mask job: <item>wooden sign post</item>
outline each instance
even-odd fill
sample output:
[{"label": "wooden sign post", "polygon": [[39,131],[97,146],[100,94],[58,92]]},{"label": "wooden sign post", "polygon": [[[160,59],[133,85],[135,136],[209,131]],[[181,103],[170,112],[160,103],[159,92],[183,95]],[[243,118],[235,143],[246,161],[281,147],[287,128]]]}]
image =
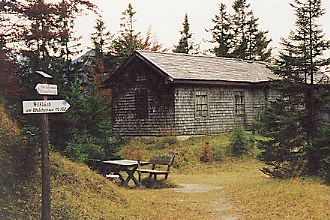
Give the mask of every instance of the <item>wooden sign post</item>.
[{"label": "wooden sign post", "polygon": [[57,86],[53,85],[47,84],[48,79],[53,77],[41,71],[35,71],[43,77],[43,84],[39,84],[35,87],[39,94],[42,94],[42,100],[28,101],[23,101],[23,114],[37,113],[41,113],[41,121],[40,123],[42,136],[41,147],[41,160],[42,182],[42,207],[41,220],[51,220],[51,201],[50,180],[49,157],[49,132],[48,113],[53,113],[64,112],[71,106],[64,100],[48,100],[48,95],[57,95]]},{"label": "wooden sign post", "polygon": [[[41,115],[41,119],[40,123],[42,136],[41,149],[41,159],[42,181],[42,207],[41,220],[51,220],[51,202],[50,181],[49,156],[49,133],[48,114],[44,113],[42,114]],[[48,79],[52,78],[52,76],[51,76],[40,71],[41,72],[36,72],[43,76],[43,82],[47,84]],[[47,95],[43,95],[43,100],[47,100],[48,99]]]},{"label": "wooden sign post", "polygon": [[[43,113],[42,115],[41,113],[41,125],[40,123],[42,136],[41,149],[41,159],[42,169],[41,167],[42,173],[42,209],[41,220],[50,220],[51,218],[51,200],[50,183],[50,179],[49,158],[49,132],[48,115],[47,113]],[[43,96],[43,100],[47,100],[47,95]]]}]

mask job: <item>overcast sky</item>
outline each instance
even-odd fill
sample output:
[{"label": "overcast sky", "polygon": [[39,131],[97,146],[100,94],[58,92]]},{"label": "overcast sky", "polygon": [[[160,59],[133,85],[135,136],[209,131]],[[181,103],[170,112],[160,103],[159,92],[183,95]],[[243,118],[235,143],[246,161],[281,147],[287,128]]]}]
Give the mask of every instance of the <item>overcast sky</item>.
[{"label": "overcast sky", "polygon": [[[213,27],[212,19],[218,12],[219,4],[223,3],[227,5],[228,11],[232,11],[232,7],[233,0],[90,0],[101,8],[101,13],[108,29],[113,34],[118,33],[119,29],[120,19],[124,10],[127,9],[128,4],[131,3],[136,13],[135,17],[136,21],[133,28],[144,35],[150,26],[152,32],[163,46],[171,50],[174,44],[178,43],[180,36],[179,32],[183,27],[182,25],[185,13],[187,13],[190,25],[190,29],[193,34],[193,43],[201,43],[201,48],[205,49],[211,46],[204,42],[211,40],[211,34],[206,32],[205,29],[209,29]],[[248,0],[255,15],[259,20],[260,29],[269,31],[268,37],[272,39],[271,47],[276,48],[281,37],[287,37],[290,30],[294,29],[294,24],[295,20],[294,11],[289,4],[293,0]],[[78,35],[83,35],[83,43],[84,49],[91,45],[90,40],[90,34],[94,31],[93,27],[96,19],[96,15],[85,15],[77,21],[76,28]],[[321,18],[320,23],[323,27],[326,35],[326,39],[330,39],[330,0],[323,0],[323,6],[326,10],[326,14]]]}]

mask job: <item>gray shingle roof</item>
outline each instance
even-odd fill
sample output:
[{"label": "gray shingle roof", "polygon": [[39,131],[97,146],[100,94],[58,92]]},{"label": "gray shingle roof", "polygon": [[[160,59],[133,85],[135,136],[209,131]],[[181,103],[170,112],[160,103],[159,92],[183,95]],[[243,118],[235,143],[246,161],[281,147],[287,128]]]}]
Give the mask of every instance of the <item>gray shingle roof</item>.
[{"label": "gray shingle roof", "polygon": [[137,51],[137,54],[146,59],[174,80],[196,80],[219,81],[238,82],[255,83],[266,82],[272,79],[278,79],[278,77],[272,73],[272,71],[266,67],[266,65],[260,62],[251,62],[228,58],[212,57],[189,55],[177,53],[166,53],[143,51]]}]

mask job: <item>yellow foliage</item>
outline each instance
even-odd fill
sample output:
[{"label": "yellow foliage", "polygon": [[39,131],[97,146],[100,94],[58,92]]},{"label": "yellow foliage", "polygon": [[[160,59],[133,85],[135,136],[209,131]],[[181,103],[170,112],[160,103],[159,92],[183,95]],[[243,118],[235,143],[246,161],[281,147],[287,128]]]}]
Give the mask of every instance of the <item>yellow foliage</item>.
[{"label": "yellow foliage", "polygon": [[[57,153],[52,153],[51,158],[51,165],[52,183],[51,187],[52,195],[52,214],[54,219],[113,219],[114,214],[121,204],[127,204],[125,197],[119,188],[113,183],[102,176],[90,170],[86,165],[73,162],[63,157]],[[118,213],[117,215],[122,215]]]},{"label": "yellow foliage", "polygon": [[8,137],[10,140],[15,139],[19,136],[19,129],[16,123],[16,122],[9,118],[5,111],[4,107],[1,104],[0,107],[0,129],[4,131],[0,133],[0,135],[1,141],[6,139],[8,142]]},{"label": "yellow foliage", "polygon": [[122,148],[120,152],[121,156],[126,159],[137,160],[147,160],[148,158],[149,157],[145,147],[139,140],[135,140],[133,139]]}]

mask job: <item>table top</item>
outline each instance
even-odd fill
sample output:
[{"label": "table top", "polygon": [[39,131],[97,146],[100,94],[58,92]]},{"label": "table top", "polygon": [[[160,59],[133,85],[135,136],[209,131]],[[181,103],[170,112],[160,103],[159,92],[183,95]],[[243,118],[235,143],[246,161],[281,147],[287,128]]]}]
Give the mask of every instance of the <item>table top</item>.
[{"label": "table top", "polygon": [[[126,166],[131,166],[138,165],[139,163],[137,160],[131,160],[123,159],[121,160],[109,160],[103,161],[103,163],[115,165]],[[143,164],[147,164],[147,162],[141,162],[143,161],[139,162]]]},{"label": "table top", "polygon": [[103,161],[103,163],[117,165],[125,166],[129,166],[138,165],[138,161],[134,160],[128,160],[124,159],[122,160],[111,160]]}]

